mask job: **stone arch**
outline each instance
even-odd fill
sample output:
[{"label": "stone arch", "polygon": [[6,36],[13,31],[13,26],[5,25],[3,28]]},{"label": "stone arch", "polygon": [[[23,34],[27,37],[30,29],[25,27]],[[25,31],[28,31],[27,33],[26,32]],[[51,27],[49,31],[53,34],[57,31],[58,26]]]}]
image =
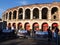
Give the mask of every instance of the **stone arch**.
[{"label": "stone arch", "polygon": [[[59,10],[60,10],[59,6],[54,5],[54,6],[51,7],[51,14],[52,18],[51,16],[52,20],[58,20],[59,18]],[[55,19],[53,18],[56,17]]]},{"label": "stone arch", "polygon": [[58,12],[58,8],[57,7],[53,7],[51,10],[51,15],[55,13],[56,12]]},{"label": "stone arch", "polygon": [[46,22],[44,22],[44,24],[43,22],[41,26],[43,27],[41,27],[42,31],[47,31],[48,27],[48,23]]},{"label": "stone arch", "polygon": [[5,13],[4,16],[4,20],[5,20],[7,15]]},{"label": "stone arch", "polygon": [[57,5],[53,6],[49,9],[52,10],[52,8],[56,7],[56,9],[57,7],[59,11],[59,6],[55,6]]},{"label": "stone arch", "polygon": [[16,28],[16,23],[13,23],[12,26],[15,30]]},{"label": "stone arch", "polygon": [[47,8],[49,10],[51,9],[47,6],[43,6],[39,9],[42,10],[43,8]]},{"label": "stone arch", "polygon": [[25,9],[25,19],[30,19],[31,10],[29,9]]},{"label": "stone arch", "polygon": [[23,19],[23,8],[19,8],[18,11],[18,19]]},{"label": "stone arch", "polygon": [[39,25],[36,21],[35,23],[33,23],[32,27],[34,32],[34,30],[39,30]]},{"label": "stone arch", "polygon": [[48,8],[44,7],[43,9],[42,7],[42,19],[47,19],[48,17]]},{"label": "stone arch", "polygon": [[34,8],[33,11],[33,19],[39,19],[39,9],[38,8]]},{"label": "stone arch", "polygon": [[29,22],[26,22],[24,25],[25,30],[30,30],[30,26]]},{"label": "stone arch", "polygon": [[8,27],[7,25],[8,29],[11,29],[11,23],[8,23]]},{"label": "stone arch", "polygon": [[19,31],[19,29],[22,29],[22,24],[23,23],[19,22],[17,27]]},{"label": "stone arch", "polygon": [[5,16],[7,17],[5,17],[7,21],[8,17],[8,13],[7,12]]},{"label": "stone arch", "polygon": [[32,11],[36,8],[39,10],[41,9],[38,7],[34,7],[33,6]]},{"label": "stone arch", "polygon": [[17,11],[15,9],[13,12],[13,19],[16,19]]},{"label": "stone arch", "polygon": [[32,10],[31,9],[30,7],[26,7],[25,10],[28,9]]},{"label": "stone arch", "polygon": [[10,10],[9,15],[9,20],[11,20],[12,12]]},{"label": "stone arch", "polygon": [[55,29],[53,28],[58,27],[58,23],[52,23],[52,29]]},{"label": "stone arch", "polygon": [[24,10],[24,8],[22,7],[18,7],[17,11],[18,10],[21,8]]}]

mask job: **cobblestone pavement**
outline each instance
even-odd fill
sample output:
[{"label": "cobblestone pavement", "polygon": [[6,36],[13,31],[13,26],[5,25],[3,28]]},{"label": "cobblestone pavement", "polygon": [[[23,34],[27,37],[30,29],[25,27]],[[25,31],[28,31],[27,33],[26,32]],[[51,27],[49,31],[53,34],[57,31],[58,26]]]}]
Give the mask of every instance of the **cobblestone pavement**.
[{"label": "cobblestone pavement", "polygon": [[26,39],[22,38],[14,38],[16,39],[11,39],[0,42],[0,45],[55,45],[57,43],[53,42],[50,43],[46,40],[41,40],[43,39],[39,40],[38,40],[30,38],[29,39],[25,38]]},{"label": "cobblestone pavement", "polygon": [[[36,40],[38,39],[28,38],[6,38],[4,41],[4,36],[1,40],[0,38],[0,45],[56,45],[56,43],[52,41],[53,42],[49,42],[47,41],[49,40],[45,39],[46,40],[42,39],[38,40],[40,39]],[[60,35],[59,37],[59,41],[60,43]],[[60,44],[57,44],[59,45],[60,45]]]}]

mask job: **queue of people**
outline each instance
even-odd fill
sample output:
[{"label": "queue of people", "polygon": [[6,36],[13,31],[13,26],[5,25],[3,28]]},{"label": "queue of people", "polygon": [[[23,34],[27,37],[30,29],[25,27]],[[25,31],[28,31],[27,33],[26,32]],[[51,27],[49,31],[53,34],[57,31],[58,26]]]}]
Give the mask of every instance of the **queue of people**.
[{"label": "queue of people", "polygon": [[[59,25],[54,24],[52,27],[52,28],[47,25],[49,24],[45,23],[43,24],[41,29],[39,29],[39,25],[37,23],[33,28],[35,29],[31,29],[30,28],[30,24],[27,23],[25,27],[27,28],[23,29],[22,28],[22,24],[20,24],[20,26],[18,30],[27,30],[28,35],[30,35],[31,31],[32,30],[33,34],[34,33],[37,31],[48,31],[48,37],[51,38],[52,36],[55,37],[57,36],[54,34],[58,34],[59,31],[58,26]],[[10,30],[8,29],[13,30],[14,33],[16,29],[16,27],[6,27],[6,29]],[[50,28],[51,28],[51,29],[50,30]]]},{"label": "queue of people", "polygon": [[[57,24],[52,25],[52,27],[49,26],[49,27],[47,23],[45,23],[43,24],[41,29],[39,29],[39,25],[37,24],[33,27],[33,29],[30,29],[30,24],[27,23],[25,27],[25,29],[22,29],[22,24],[19,25],[20,26],[18,30],[27,30],[27,33],[29,37],[31,33],[32,33],[32,36],[35,36],[33,34],[35,34],[36,33],[36,31],[42,31],[43,32],[44,31],[44,32],[48,32],[48,37],[49,38],[48,41],[51,41],[52,39],[55,39],[56,42],[58,42],[58,32],[59,32],[59,29]],[[9,28],[10,29],[14,30],[13,33],[15,32],[15,27]],[[7,29],[8,29],[8,28]],[[32,31],[32,32],[31,32]]]}]

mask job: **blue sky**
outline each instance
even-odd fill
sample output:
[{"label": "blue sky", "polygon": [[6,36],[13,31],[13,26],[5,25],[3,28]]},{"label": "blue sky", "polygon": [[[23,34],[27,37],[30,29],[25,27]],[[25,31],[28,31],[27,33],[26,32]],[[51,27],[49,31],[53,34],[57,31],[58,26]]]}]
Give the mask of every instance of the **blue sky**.
[{"label": "blue sky", "polygon": [[50,3],[56,1],[56,2],[60,2],[60,0],[0,0],[0,19],[2,17],[2,13],[8,9],[11,8],[18,6],[26,5],[38,3]]}]

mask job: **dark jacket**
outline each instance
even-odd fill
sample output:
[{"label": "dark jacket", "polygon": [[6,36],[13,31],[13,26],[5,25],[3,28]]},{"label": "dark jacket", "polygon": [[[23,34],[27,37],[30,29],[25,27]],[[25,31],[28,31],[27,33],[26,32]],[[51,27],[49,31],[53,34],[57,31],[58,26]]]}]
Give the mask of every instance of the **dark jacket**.
[{"label": "dark jacket", "polygon": [[48,38],[52,38],[52,30],[51,32],[50,28],[49,26],[48,33]]},{"label": "dark jacket", "polygon": [[56,26],[55,33],[58,34],[59,30]]}]

